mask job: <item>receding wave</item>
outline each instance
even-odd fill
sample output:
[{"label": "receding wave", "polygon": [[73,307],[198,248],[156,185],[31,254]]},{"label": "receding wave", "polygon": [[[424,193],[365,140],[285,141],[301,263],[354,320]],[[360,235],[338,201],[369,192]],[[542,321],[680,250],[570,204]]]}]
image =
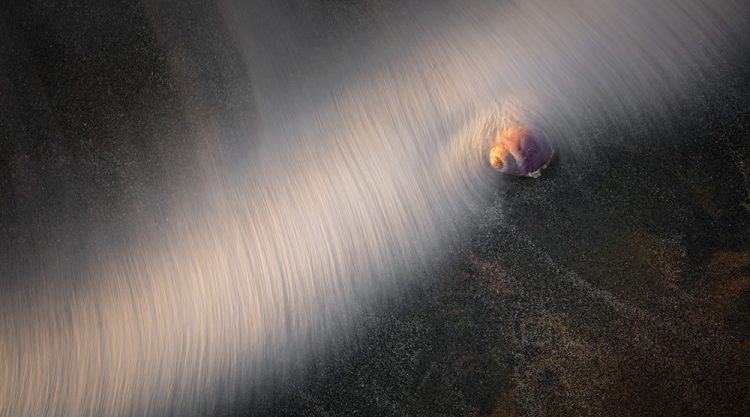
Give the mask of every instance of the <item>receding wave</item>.
[{"label": "receding wave", "polygon": [[[682,0],[658,1],[582,0],[528,2],[405,2],[374,18],[366,46],[341,52],[332,43],[306,54],[285,45],[297,38],[274,30],[287,18],[272,3],[221,4],[238,46],[247,58],[250,79],[258,96],[254,146],[202,200],[175,211],[177,215],[158,233],[148,234],[79,268],[84,284],[61,289],[53,284],[29,290],[24,297],[4,296],[0,310],[0,416],[50,416],[203,415],[219,404],[263,390],[264,382],[287,374],[347,333],[365,306],[411,285],[412,272],[427,267],[464,232],[498,181],[485,156],[495,131],[513,123],[540,126],[557,148],[579,149],[588,145],[579,132],[588,121],[615,118],[637,122],[645,117],[668,117],[671,101],[686,97],[706,72],[727,64],[733,57],[734,43],[748,41],[741,25],[747,14],[742,2]],[[279,63],[302,75],[290,78],[276,73]],[[50,282],[72,271],[56,271],[41,282]],[[321,54],[328,59],[322,63],[310,61]],[[257,14],[246,19],[247,6]]]}]

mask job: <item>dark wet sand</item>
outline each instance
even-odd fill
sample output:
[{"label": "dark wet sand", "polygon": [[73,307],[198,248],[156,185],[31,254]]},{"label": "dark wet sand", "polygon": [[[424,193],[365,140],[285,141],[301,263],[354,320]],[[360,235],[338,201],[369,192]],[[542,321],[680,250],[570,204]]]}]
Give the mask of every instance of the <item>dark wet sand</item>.
[{"label": "dark wet sand", "polygon": [[611,145],[588,161],[562,154],[540,180],[502,180],[494,204],[487,208],[482,224],[457,265],[438,279],[437,284],[411,292],[393,313],[373,317],[378,328],[348,356],[320,365],[307,382],[288,387],[288,392],[260,414],[326,416],[519,416],[750,415],[750,89],[747,66],[725,76],[705,102],[687,107],[674,126],[659,132],[631,132],[627,126],[616,126],[596,132]]}]

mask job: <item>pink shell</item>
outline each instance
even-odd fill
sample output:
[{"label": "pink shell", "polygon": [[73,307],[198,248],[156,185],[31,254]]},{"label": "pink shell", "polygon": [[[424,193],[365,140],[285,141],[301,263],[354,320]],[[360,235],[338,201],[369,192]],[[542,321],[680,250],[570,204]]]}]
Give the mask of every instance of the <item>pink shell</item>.
[{"label": "pink shell", "polygon": [[549,164],[554,154],[551,144],[546,137],[540,130],[522,126],[517,126],[504,129],[497,134],[489,151],[489,160],[492,167],[496,170],[506,175],[537,177],[541,175],[541,170]]}]

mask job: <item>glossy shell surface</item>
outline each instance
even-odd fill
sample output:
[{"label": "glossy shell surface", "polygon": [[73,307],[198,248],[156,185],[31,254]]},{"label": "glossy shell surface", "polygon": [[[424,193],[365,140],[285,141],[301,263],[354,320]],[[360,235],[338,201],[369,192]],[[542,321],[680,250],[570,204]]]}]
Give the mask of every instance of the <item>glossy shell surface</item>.
[{"label": "glossy shell surface", "polygon": [[514,176],[526,176],[535,178],[541,175],[541,171],[549,164],[554,154],[552,147],[548,139],[540,130],[524,126],[516,126],[502,129],[495,137],[490,148],[488,157],[490,165],[496,170],[501,173]]}]

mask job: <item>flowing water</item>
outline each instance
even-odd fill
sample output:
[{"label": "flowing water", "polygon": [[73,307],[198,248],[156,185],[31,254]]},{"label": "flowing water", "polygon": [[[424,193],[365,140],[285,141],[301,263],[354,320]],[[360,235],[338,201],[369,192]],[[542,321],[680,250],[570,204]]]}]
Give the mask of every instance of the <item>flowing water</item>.
[{"label": "flowing water", "polygon": [[[747,6],[740,1],[654,0],[472,1],[363,2],[364,23],[342,22],[330,38],[317,36],[315,24],[332,12],[328,1],[297,8],[277,2],[222,2],[218,5],[246,66],[255,106],[246,152],[207,170],[207,191],[196,201],[173,208],[174,216],[155,233],[142,233],[121,246],[112,245],[71,270],[40,267],[47,274],[33,290],[3,293],[0,308],[0,416],[52,416],[205,415],[217,405],[261,394],[268,381],[294,377],[297,368],[346,337],[364,309],[409,287],[416,271],[427,270],[462,238],[499,179],[487,162],[487,150],[497,129],[518,124],[543,128],[558,150],[581,159],[601,145],[586,142],[586,128],[616,120],[644,128],[654,123],[669,124],[669,113],[703,87],[706,74],[729,65],[747,45]],[[58,285],[73,273],[82,276],[77,285]]]}]

